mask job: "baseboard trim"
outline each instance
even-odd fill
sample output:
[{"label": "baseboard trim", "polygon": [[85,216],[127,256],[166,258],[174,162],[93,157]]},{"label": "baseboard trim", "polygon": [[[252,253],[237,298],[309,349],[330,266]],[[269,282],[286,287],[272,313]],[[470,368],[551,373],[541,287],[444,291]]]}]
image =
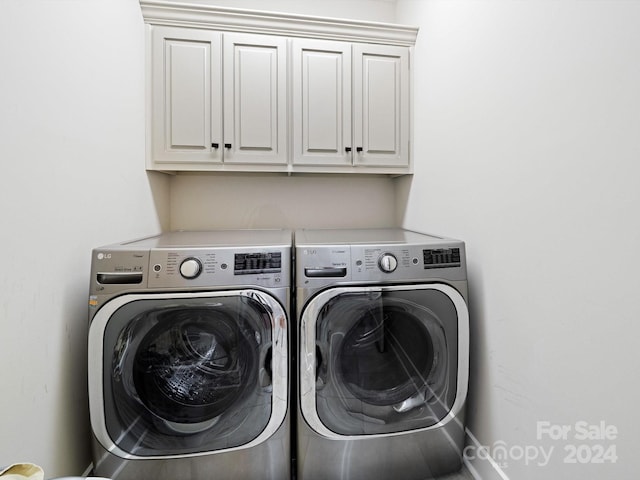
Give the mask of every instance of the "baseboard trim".
[{"label": "baseboard trim", "polygon": [[469,452],[473,451],[475,455],[464,455],[463,460],[465,465],[475,480],[510,480],[506,474],[491,456],[487,448],[483,446],[468,428],[465,429],[467,439],[465,452]]}]

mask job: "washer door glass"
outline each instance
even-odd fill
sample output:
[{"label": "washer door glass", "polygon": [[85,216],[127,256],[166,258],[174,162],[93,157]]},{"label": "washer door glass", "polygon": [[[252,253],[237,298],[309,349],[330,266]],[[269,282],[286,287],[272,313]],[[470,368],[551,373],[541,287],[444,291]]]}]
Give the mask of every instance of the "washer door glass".
[{"label": "washer door glass", "polygon": [[351,289],[333,296],[318,309],[315,321],[315,352],[311,352],[315,358],[315,371],[305,373],[314,375],[315,403],[318,418],[327,429],[341,435],[383,434],[428,427],[437,423],[452,409],[456,393],[457,355],[457,312],[451,300],[443,291],[428,289],[394,290],[390,288],[366,291]]},{"label": "washer door glass", "polygon": [[110,437],[123,451],[140,456],[173,455],[217,450],[243,445],[256,438],[270,422],[272,404],[272,311],[258,296],[235,295],[198,298],[135,300],[125,304],[112,314],[104,330],[103,375],[106,427]]}]

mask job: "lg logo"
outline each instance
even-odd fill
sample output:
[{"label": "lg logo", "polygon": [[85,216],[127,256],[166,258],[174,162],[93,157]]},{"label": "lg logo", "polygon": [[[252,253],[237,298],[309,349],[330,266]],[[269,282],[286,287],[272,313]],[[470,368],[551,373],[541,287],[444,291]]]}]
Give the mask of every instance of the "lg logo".
[{"label": "lg logo", "polygon": [[107,259],[111,259],[112,254],[110,253],[105,254],[101,252],[97,254],[97,259],[100,260]]}]

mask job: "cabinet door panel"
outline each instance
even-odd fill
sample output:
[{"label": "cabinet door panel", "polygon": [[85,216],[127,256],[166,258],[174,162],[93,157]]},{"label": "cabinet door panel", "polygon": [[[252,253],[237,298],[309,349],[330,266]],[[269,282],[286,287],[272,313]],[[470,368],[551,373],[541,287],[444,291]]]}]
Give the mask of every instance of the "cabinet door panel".
[{"label": "cabinet door panel", "polygon": [[224,86],[225,98],[224,103],[225,147],[225,163],[258,163],[287,164],[286,133],[286,42],[284,38],[257,35],[224,34]]},{"label": "cabinet door panel", "polygon": [[354,45],[354,145],[363,149],[354,156],[356,165],[379,166],[409,166],[409,91],[408,48],[372,45]]},{"label": "cabinet door panel", "polygon": [[221,126],[222,116],[220,70],[221,37],[219,33],[167,27],[155,27],[152,32],[152,113],[153,117],[152,138],[153,160],[157,162],[183,163],[204,162],[208,163],[221,161],[220,152],[211,146],[221,141],[222,135]]},{"label": "cabinet door panel", "polygon": [[298,39],[292,42],[293,98],[293,110],[294,164],[313,165],[352,165],[351,153],[346,150],[351,148],[351,46],[347,43]]},{"label": "cabinet door panel", "polygon": [[210,55],[209,45],[190,42],[168,40],[165,61],[168,77],[166,95],[167,109],[170,113],[169,118],[170,123],[167,138],[168,148],[205,148],[209,139],[210,123],[207,113],[207,106],[210,101],[210,92],[208,86],[210,79],[207,59]]},{"label": "cabinet door panel", "polygon": [[365,66],[368,77],[371,81],[366,83],[365,99],[363,103],[363,117],[366,121],[365,125],[367,152],[373,152],[392,155],[399,150],[397,128],[399,124],[397,116],[399,115],[397,90],[398,64],[395,60],[382,57],[365,57]]}]

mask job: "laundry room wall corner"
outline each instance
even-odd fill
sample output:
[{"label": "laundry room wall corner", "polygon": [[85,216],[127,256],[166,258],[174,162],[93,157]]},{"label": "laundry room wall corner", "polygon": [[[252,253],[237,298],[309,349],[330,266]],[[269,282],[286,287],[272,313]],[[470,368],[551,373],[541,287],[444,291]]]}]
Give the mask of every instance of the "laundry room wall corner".
[{"label": "laundry room wall corner", "polygon": [[395,226],[401,226],[405,224],[405,219],[407,212],[408,203],[413,181],[414,175],[409,175],[407,176],[397,177],[394,184],[395,192]]},{"label": "laundry room wall corner", "polygon": [[170,219],[171,210],[170,199],[171,201],[170,190],[170,185],[171,177],[163,173],[148,171],[147,174],[150,191],[153,201],[158,222],[162,231],[167,231],[170,229],[171,217]]}]

